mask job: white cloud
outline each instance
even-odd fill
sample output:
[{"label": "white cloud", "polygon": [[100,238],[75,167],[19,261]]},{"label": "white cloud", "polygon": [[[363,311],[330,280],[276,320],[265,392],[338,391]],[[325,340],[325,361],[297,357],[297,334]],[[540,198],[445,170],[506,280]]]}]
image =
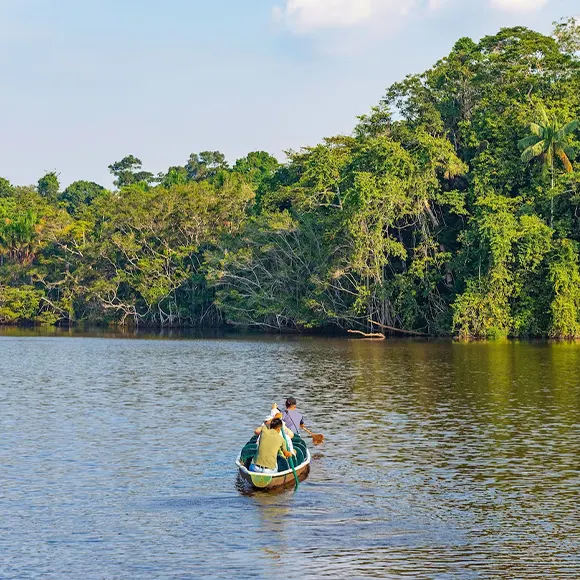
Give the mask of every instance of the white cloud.
[{"label": "white cloud", "polygon": [[275,20],[283,23],[295,34],[308,34],[320,30],[369,28],[382,29],[394,26],[405,16],[437,12],[448,4],[458,4],[465,1],[478,2],[483,6],[487,4],[496,9],[507,12],[520,13],[536,11],[548,4],[551,0],[281,0],[284,5],[275,7],[273,12]]},{"label": "white cloud", "polygon": [[428,6],[429,10],[434,11],[441,9],[445,4],[447,4],[448,0],[428,0]]},{"label": "white cloud", "polygon": [[541,8],[547,4],[550,0],[491,0],[491,5],[496,8],[505,11],[520,13],[527,12],[532,12]]},{"label": "white cloud", "polygon": [[[296,33],[303,34],[322,29],[353,28],[363,26],[380,19],[386,21],[407,15],[411,9],[425,3],[418,0],[285,0],[284,8],[277,7],[274,12],[275,18],[286,23],[289,28]],[[429,6],[435,7],[442,3],[442,0],[428,0]]]}]

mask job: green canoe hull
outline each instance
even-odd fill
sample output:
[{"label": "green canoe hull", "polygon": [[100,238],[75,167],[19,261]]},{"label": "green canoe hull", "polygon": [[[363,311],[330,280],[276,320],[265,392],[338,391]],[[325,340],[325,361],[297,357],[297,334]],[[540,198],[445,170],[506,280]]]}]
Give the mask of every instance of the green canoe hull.
[{"label": "green canoe hull", "polygon": [[[260,489],[265,490],[295,484],[294,474],[292,470],[288,470],[272,474],[267,474],[252,472],[247,469],[241,462],[239,457],[235,464],[238,466],[240,477],[251,485],[256,489]],[[296,467],[296,473],[300,481],[304,480],[308,475],[310,470],[310,453],[307,451],[307,456],[304,462],[300,465]]]}]

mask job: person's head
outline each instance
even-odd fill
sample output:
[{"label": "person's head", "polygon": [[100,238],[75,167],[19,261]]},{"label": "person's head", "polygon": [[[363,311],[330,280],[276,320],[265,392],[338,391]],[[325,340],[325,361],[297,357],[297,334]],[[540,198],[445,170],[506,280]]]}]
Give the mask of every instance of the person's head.
[{"label": "person's head", "polygon": [[282,427],[282,420],[279,418],[275,418],[271,420],[270,425],[270,429],[272,429],[280,431]]},{"label": "person's head", "polygon": [[296,399],[293,397],[288,397],[285,403],[286,409],[289,409],[295,407],[297,403]]},{"label": "person's head", "polygon": [[277,408],[273,408],[270,413],[266,418],[264,421],[268,426],[270,422],[270,421],[275,418],[282,418],[282,413]]}]

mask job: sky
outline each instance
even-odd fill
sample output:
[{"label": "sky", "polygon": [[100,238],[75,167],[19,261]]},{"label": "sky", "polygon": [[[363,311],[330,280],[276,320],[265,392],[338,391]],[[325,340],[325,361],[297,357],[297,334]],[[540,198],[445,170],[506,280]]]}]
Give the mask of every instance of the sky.
[{"label": "sky", "polygon": [[132,153],[143,161],[144,169],[156,173],[186,162],[191,152],[220,149],[231,163],[253,150],[265,150],[284,161],[284,151],[318,143],[323,137],[352,131],[358,115],[366,113],[383,95],[387,86],[409,74],[421,72],[447,54],[457,39],[465,35],[477,40],[506,26],[523,25],[548,34],[553,21],[566,16],[580,16],[579,0],[0,0],[0,175],[19,185],[35,183],[46,171],[57,171],[64,186],[81,178],[110,187],[113,181],[106,166]]}]

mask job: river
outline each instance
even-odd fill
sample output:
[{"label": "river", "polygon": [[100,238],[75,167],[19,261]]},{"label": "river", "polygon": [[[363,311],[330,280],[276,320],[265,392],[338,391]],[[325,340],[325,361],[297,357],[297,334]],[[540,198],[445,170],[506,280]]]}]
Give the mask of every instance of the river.
[{"label": "river", "polygon": [[[580,576],[580,345],[564,343],[454,343],[446,341],[369,341],[334,338],[234,336],[185,338],[156,336],[77,335],[5,331],[0,338],[0,579],[241,578],[564,578]],[[312,447],[312,471],[296,492],[251,493],[238,485],[234,462],[237,453],[276,400],[281,404],[286,395],[295,395],[310,427],[326,436],[323,446]]]}]

